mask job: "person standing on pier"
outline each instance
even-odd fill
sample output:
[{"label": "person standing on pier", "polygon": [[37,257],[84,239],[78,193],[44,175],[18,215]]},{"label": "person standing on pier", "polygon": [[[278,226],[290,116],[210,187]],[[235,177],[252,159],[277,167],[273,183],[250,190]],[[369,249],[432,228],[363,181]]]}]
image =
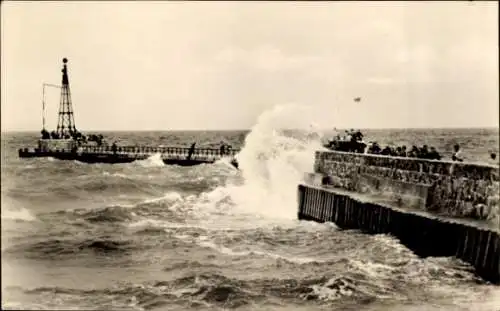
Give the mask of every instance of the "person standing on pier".
[{"label": "person standing on pier", "polygon": [[111,150],[112,149],[113,154],[116,154],[117,152],[117,147],[116,142],[113,142],[112,146]]},{"label": "person standing on pier", "polygon": [[222,157],[225,155],[231,155],[232,146],[229,144],[223,141],[221,141],[220,154],[221,158]]},{"label": "person standing on pier", "polygon": [[495,165],[498,165],[497,154],[494,152],[490,152],[490,155],[488,163]]},{"label": "person standing on pier", "polygon": [[463,158],[461,150],[459,144],[455,144],[454,148],[454,152],[452,156],[452,160],[454,161],[463,162]]},{"label": "person standing on pier", "polygon": [[50,134],[46,129],[42,129],[41,133],[42,135],[42,139],[50,139]]},{"label": "person standing on pier", "polygon": [[436,148],[431,146],[430,151],[428,155],[427,159],[434,160],[441,160],[441,155],[437,152]]},{"label": "person standing on pier", "polygon": [[224,155],[226,151],[226,143],[223,141],[221,141],[220,152],[220,156],[224,156]]},{"label": "person standing on pier", "polygon": [[188,155],[187,160],[190,160],[195,150],[195,147],[196,143],[193,143],[190,148],[188,152]]}]

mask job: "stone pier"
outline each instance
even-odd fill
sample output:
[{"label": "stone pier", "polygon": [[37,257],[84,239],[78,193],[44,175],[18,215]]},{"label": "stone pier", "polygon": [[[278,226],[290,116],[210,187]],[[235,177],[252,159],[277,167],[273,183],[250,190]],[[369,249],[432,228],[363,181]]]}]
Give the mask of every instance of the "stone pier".
[{"label": "stone pier", "polygon": [[499,185],[498,166],[491,166],[405,158],[400,158],[338,152],[320,151],[316,153],[314,173],[307,173],[304,184],[299,185],[298,194],[299,209],[298,214],[299,219],[310,220],[321,222],[333,222],[342,229],[359,229],[365,232],[375,234],[382,233],[394,235],[406,246],[420,256],[455,256],[472,265],[479,276],[493,283],[500,284],[500,233],[498,203]]}]

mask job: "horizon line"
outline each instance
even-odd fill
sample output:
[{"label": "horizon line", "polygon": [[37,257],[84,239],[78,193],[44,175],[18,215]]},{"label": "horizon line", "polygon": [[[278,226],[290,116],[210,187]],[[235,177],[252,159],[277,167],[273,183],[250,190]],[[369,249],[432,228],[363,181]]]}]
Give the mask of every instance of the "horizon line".
[{"label": "horizon line", "polygon": [[[430,130],[437,129],[441,130],[462,129],[500,129],[500,126],[474,126],[464,127],[453,126],[449,127],[369,127],[365,128],[349,127],[339,127],[325,128],[319,129],[323,131],[325,130],[329,131],[334,130],[346,130],[350,129],[365,130]],[[253,128],[244,129],[238,128],[233,129],[134,129],[127,130],[121,129],[96,129],[81,131],[84,132],[92,133],[97,132],[218,132],[241,131],[251,131]],[[23,129],[19,129],[7,130],[2,129],[0,132],[3,133],[21,133],[38,132],[42,130]],[[289,130],[300,129],[302,128],[295,128],[291,127],[285,129]]]}]

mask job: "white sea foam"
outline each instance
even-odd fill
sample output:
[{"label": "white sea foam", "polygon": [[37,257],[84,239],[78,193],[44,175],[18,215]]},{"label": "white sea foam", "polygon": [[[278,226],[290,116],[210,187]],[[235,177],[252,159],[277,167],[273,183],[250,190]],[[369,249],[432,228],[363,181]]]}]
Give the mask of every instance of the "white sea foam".
[{"label": "white sea foam", "polygon": [[203,247],[212,249],[222,254],[230,256],[238,256],[242,257],[253,256],[266,257],[271,258],[277,260],[281,260],[297,264],[303,264],[315,262],[323,262],[319,260],[312,258],[306,258],[289,255],[275,253],[262,250],[254,249],[240,250],[236,250],[217,244],[208,237],[206,236],[201,236],[194,242],[198,245]]},{"label": "white sea foam", "polygon": [[177,201],[182,199],[182,195],[177,192],[167,192],[166,194],[160,197],[152,198],[144,200],[142,203],[146,204],[155,203],[159,202],[168,201],[172,202]]},{"label": "white sea foam", "polygon": [[175,223],[167,221],[162,220],[148,219],[143,219],[129,224],[129,227],[134,228],[184,228],[189,227],[185,225],[180,223]]},{"label": "white sea foam", "polygon": [[35,221],[36,217],[28,210],[24,208],[17,209],[3,208],[1,210],[1,216],[2,220],[12,220],[31,221]]},{"label": "white sea foam", "polygon": [[130,176],[125,175],[127,174],[118,173],[114,172],[116,173],[112,173],[105,171],[103,171],[102,174],[104,176],[118,177],[121,178],[130,179]]},{"label": "white sea foam", "polygon": [[160,153],[156,153],[150,156],[146,159],[133,162],[135,164],[144,167],[161,167],[165,166],[165,165],[162,159],[162,154]]}]

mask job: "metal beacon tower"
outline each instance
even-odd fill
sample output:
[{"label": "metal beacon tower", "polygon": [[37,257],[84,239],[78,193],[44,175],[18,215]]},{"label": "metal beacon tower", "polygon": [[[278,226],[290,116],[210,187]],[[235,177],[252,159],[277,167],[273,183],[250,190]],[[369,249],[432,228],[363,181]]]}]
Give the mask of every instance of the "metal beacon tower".
[{"label": "metal beacon tower", "polygon": [[73,133],[76,133],[76,129],[75,124],[69,84],[69,80],[67,70],[67,58],[63,58],[62,81],[60,101],[59,111],[58,116],[58,122],[56,132],[60,138],[67,138],[71,137]]}]

